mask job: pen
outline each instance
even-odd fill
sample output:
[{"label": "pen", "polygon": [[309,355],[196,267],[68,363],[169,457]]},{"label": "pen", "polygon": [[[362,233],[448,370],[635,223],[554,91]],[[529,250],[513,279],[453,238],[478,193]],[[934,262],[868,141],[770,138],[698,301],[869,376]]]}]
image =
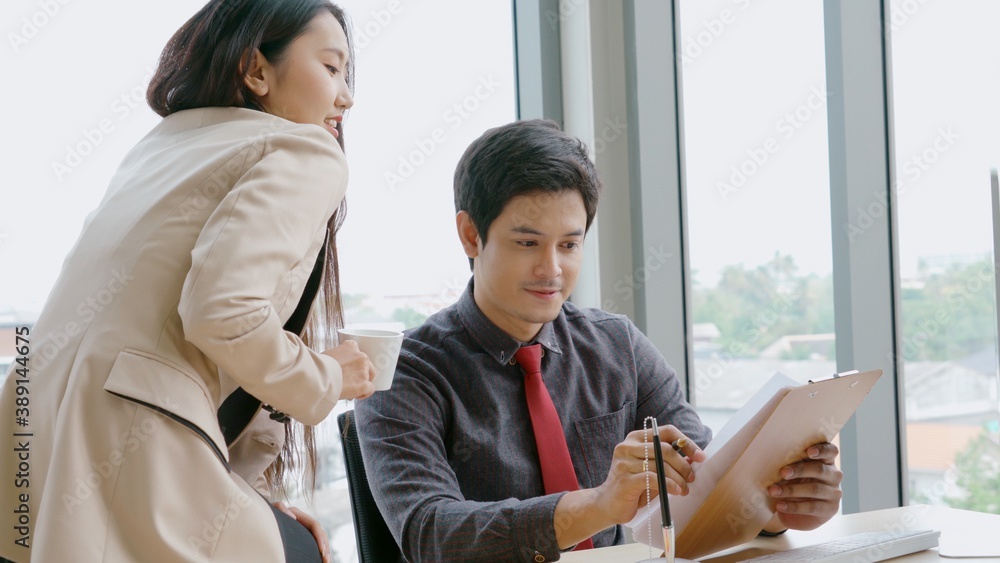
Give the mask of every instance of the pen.
[{"label": "pen", "polygon": [[681,438],[674,441],[670,444],[674,450],[678,452],[682,452],[682,449],[687,446],[688,442],[687,438]]},{"label": "pen", "polygon": [[[653,427],[653,437],[655,457],[662,519],[661,523],[664,541],[665,556],[667,563],[674,563],[675,555],[675,539],[674,530],[670,514],[666,483],[660,441],[657,427],[654,420]],[[679,449],[676,441],[672,445],[675,449]]]}]

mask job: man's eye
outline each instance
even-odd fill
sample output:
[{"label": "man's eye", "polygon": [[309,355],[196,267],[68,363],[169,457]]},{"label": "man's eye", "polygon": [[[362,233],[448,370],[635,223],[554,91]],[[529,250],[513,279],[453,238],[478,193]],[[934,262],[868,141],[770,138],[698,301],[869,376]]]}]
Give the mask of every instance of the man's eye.
[{"label": "man's eye", "polygon": [[535,246],[537,242],[533,241],[516,241],[518,245],[522,246],[527,247]]}]

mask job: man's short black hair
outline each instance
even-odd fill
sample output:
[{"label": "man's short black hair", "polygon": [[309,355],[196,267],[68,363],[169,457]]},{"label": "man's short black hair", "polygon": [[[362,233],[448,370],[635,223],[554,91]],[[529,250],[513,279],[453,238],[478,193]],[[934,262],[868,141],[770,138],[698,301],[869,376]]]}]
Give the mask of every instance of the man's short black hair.
[{"label": "man's short black hair", "polygon": [[454,177],[455,211],[467,211],[485,246],[489,227],[513,198],[538,192],[554,194],[567,190],[577,191],[582,196],[587,216],[586,227],[589,228],[596,213],[601,185],[596,169],[589,157],[587,148],[580,140],[563,132],[556,123],[550,120],[535,119],[518,121],[488,130],[468,147],[458,163]]}]

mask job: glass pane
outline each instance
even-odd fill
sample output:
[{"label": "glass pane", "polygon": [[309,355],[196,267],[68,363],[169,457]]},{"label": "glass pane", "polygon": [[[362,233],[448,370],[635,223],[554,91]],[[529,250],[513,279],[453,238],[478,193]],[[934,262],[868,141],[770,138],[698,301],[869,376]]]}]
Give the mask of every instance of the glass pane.
[{"label": "glass pane", "polygon": [[906,446],[910,503],[940,504],[1000,514],[1000,449],[998,445],[997,346],[990,179],[990,168],[1000,166],[1000,139],[996,92],[1000,90],[1000,54],[993,40],[1000,4],[965,0],[929,4],[910,0],[893,0],[890,5],[892,18],[892,74],[896,184],[902,293],[902,356],[906,417]]},{"label": "glass pane", "polygon": [[689,222],[690,264],[693,273],[694,365],[693,402],[704,420],[716,432],[776,370],[801,382],[831,374],[835,369],[825,70],[822,2],[794,0],[754,3],[725,0],[682,0],[680,9],[686,184]]},{"label": "glass pane", "polygon": [[[341,233],[342,289],[347,300],[347,324],[388,325],[399,328],[415,326],[432,313],[456,301],[472,274],[456,235],[452,177],[458,160],[468,144],[487,129],[516,119],[511,2],[505,0],[472,3],[452,0],[418,6],[382,0],[347,0],[341,3],[352,15],[357,39],[358,74],[355,108],[351,110],[348,155],[351,172],[348,218]],[[470,49],[455,46],[476,45]]]}]

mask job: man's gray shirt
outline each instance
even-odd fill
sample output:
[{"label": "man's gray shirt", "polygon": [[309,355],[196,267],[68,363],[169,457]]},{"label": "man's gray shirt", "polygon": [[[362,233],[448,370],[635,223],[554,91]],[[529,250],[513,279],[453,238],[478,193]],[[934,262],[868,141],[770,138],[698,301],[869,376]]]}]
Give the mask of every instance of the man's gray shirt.
[{"label": "man's gray shirt", "polygon": [[[373,495],[407,561],[551,561],[559,558],[554,519],[555,507],[563,493],[545,495],[520,367],[509,362],[521,344],[490,322],[474,302],[471,282],[459,302],[431,316],[421,327],[407,331],[391,389],[356,402],[356,417],[364,462]],[[632,430],[642,429],[645,416],[656,416],[660,425],[673,424],[704,449],[712,435],[683,396],[677,376],[649,340],[625,317],[593,309],[582,310],[567,302],[557,318],[543,327],[533,342],[543,345],[542,374],[558,413],[581,488],[594,488],[606,480],[616,445]],[[624,542],[622,526],[615,526],[593,536],[595,548]]]}]

